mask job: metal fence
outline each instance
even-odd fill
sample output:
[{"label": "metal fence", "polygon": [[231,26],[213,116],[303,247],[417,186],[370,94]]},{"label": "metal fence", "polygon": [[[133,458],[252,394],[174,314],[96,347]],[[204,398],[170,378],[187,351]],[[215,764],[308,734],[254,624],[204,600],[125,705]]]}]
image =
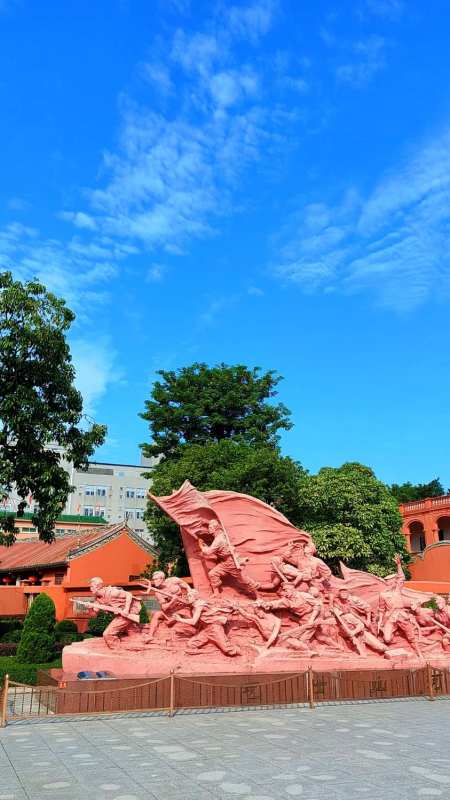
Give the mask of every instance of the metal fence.
[{"label": "metal fence", "polygon": [[308,704],[312,709],[317,703],[419,697],[426,697],[432,700],[441,695],[450,694],[450,669],[438,669],[428,664],[419,669],[406,669],[315,672],[312,668],[302,672],[272,675],[225,675],[185,676],[172,673],[150,681],[112,680],[104,683],[105,688],[92,690],[80,680],[74,689],[53,685],[31,686],[12,681],[6,676],[0,696],[0,726],[6,725],[8,721],[64,715],[97,715],[107,713],[133,711],[161,711],[173,716],[177,710],[289,705],[294,704]]}]

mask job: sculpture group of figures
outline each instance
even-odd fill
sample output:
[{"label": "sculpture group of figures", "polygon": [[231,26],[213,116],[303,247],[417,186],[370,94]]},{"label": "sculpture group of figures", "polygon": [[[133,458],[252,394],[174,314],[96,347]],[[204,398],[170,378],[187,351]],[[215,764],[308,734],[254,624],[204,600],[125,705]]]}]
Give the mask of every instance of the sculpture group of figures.
[{"label": "sculpture group of figures", "polygon": [[[190,655],[213,650],[233,659],[250,647],[257,655],[310,658],[320,656],[331,658],[376,656],[389,659],[450,654],[450,602],[440,596],[427,606],[431,596],[407,589],[400,558],[396,556],[396,572],[385,579],[342,566],[342,577],[336,577],[317,555],[313,541],[307,532],[297,530],[279,513],[259,501],[230,493],[201,493],[186,483],[179,492],[167,498],[154,498],[180,525],[193,577],[193,587],[180,578],[155,571],[150,579],[142,580],[142,587],[156,598],[159,608],[153,614],[150,624],[139,625],[140,600],[121,588],[105,586],[99,577],[92,580],[93,610],[103,609],[114,612],[114,619],[105,631],[104,640],[108,648],[150,652],[154,649],[178,650]],[[217,512],[218,507],[231,524],[225,525]]]}]

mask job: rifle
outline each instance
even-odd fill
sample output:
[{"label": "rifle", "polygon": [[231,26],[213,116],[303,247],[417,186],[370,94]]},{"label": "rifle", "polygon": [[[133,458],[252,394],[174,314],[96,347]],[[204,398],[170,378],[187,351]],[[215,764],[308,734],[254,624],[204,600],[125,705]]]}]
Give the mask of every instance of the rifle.
[{"label": "rifle", "polygon": [[112,613],[116,616],[121,616],[124,618],[136,623],[139,623],[140,621],[139,615],[130,613],[126,614],[121,610],[105,604],[94,602],[85,601],[72,598],[71,601],[77,605],[90,609],[97,610],[101,610]]}]

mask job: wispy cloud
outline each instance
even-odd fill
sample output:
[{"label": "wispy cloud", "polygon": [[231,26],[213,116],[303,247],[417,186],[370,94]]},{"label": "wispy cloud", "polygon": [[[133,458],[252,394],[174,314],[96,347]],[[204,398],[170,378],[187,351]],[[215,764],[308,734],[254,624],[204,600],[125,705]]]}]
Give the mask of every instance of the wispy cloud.
[{"label": "wispy cloud", "polygon": [[352,51],[351,58],[337,67],[336,76],[339,82],[348,84],[353,88],[362,88],[366,87],[375,75],[385,67],[386,61],[385,57],[386,43],[384,38],[377,36],[372,36],[370,38],[356,42],[352,47]]},{"label": "wispy cloud", "polygon": [[105,284],[116,274],[118,261],[125,257],[126,253],[120,244],[100,239],[98,243],[90,241],[84,243],[75,237],[67,243],[42,237],[37,230],[18,223],[13,223],[0,230],[0,259],[3,269],[10,269],[21,281],[36,277],[52,291],[65,298],[69,306],[84,317],[86,305],[104,300],[106,296]]},{"label": "wispy cloud", "polygon": [[165,265],[157,263],[153,263],[150,267],[147,273],[146,278],[147,282],[161,282],[165,275],[167,269]]},{"label": "wispy cloud", "polygon": [[380,17],[394,20],[399,18],[405,10],[405,4],[404,0],[365,0],[364,9],[365,11]]},{"label": "wispy cloud", "polygon": [[71,342],[71,351],[76,373],[75,383],[82,395],[84,402],[83,407],[86,414],[93,415],[96,411],[99,403],[111,385],[120,381],[122,376],[116,365],[116,353],[108,337],[96,337],[94,343],[92,338],[87,339],[79,338]]},{"label": "wispy cloud", "polygon": [[401,166],[380,181],[366,198],[361,198],[355,190],[349,191],[339,203],[332,206],[322,203],[305,205],[296,213],[280,236],[281,256],[275,269],[277,275],[302,287],[307,291],[372,291],[380,305],[399,311],[409,311],[419,306],[433,295],[447,295],[450,290],[450,261],[448,257],[448,236],[450,229],[450,128],[422,147]]},{"label": "wispy cloud", "polygon": [[[231,189],[251,164],[285,135],[286,117],[264,105],[262,77],[255,68],[244,62],[238,46],[240,37],[245,36],[256,46],[260,36],[267,33],[273,21],[276,5],[272,0],[261,0],[248,4],[231,6],[221,18],[221,25],[213,24],[212,18],[205,21],[204,29],[190,32],[178,28],[165,55],[158,51],[157,59],[141,66],[141,75],[159,86],[167,96],[160,111],[124,96],[120,102],[121,128],[117,150],[105,154],[103,174],[106,178],[103,186],[89,191],[90,210],[64,211],[62,217],[75,225],[124,241],[131,241],[144,250],[163,248],[168,252],[179,252],[193,239],[212,235],[219,216],[229,212],[232,206]],[[299,77],[289,86],[303,93],[307,87]]]},{"label": "wispy cloud", "polygon": [[228,19],[230,28],[233,34],[249,39],[255,42],[261,37],[267,34],[273,22],[276,9],[278,3],[273,0],[258,0],[247,5],[234,5],[229,8],[228,13]]}]

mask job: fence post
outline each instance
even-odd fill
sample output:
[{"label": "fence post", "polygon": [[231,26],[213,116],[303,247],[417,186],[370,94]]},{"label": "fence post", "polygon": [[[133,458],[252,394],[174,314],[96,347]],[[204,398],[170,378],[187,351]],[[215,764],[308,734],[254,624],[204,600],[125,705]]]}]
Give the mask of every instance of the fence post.
[{"label": "fence post", "polygon": [[4,678],[3,688],[1,697],[0,716],[0,727],[5,727],[7,723],[8,694],[9,686],[9,676],[7,673]]},{"label": "fence post", "polygon": [[432,666],[428,663],[427,662],[426,669],[427,677],[428,695],[428,699],[431,701],[435,700],[435,694],[433,686],[432,671]]},{"label": "fence post", "polygon": [[174,670],[171,670],[170,675],[170,698],[169,717],[173,717],[175,708],[174,709],[175,695],[175,685]]},{"label": "fence post", "polygon": [[313,670],[311,665],[309,665],[307,673],[307,677],[308,695],[309,705],[311,709],[315,707],[314,698]]}]

